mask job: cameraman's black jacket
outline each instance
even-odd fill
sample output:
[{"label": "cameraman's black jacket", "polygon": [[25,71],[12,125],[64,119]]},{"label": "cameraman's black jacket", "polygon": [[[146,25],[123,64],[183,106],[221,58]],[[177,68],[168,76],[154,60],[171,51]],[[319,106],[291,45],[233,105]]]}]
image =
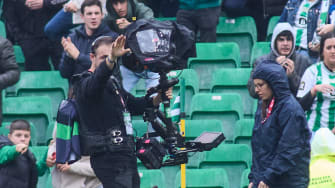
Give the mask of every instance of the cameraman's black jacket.
[{"label": "cameraman's black jacket", "polygon": [[[124,90],[120,84],[114,82],[111,76],[113,75],[113,71],[109,70],[105,62],[102,62],[95,72],[85,72],[75,78],[74,84],[77,110],[79,114],[80,131],[83,128],[87,128],[87,132],[85,134],[89,133],[91,137],[106,136],[109,130],[114,129],[122,130],[122,136],[126,136],[126,131],[123,116],[124,107],[123,107],[120,96],[122,97],[127,109],[132,115],[139,115],[143,113],[145,108],[153,106],[152,100],[147,101],[144,97],[140,98],[136,98]],[[96,153],[97,151],[89,152],[89,154]],[[115,87],[116,87],[120,95],[117,94]],[[82,132],[80,132],[81,138],[82,140]],[[82,150],[84,149],[81,145]],[[132,151],[134,148],[131,148]]]}]

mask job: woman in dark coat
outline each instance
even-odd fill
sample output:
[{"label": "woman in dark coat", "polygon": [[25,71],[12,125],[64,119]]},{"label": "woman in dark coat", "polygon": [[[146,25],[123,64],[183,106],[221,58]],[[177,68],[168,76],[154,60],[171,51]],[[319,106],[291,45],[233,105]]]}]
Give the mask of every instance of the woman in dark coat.
[{"label": "woman in dark coat", "polygon": [[273,61],[263,61],[257,66],[253,76],[255,87],[255,91],[260,98],[257,111],[255,117],[255,123],[252,138],[252,163],[251,172],[249,176],[250,183],[248,188],[307,188],[309,181],[310,142],[310,133],[307,124],[304,111],[289,90],[288,80],[284,70],[279,64]]}]

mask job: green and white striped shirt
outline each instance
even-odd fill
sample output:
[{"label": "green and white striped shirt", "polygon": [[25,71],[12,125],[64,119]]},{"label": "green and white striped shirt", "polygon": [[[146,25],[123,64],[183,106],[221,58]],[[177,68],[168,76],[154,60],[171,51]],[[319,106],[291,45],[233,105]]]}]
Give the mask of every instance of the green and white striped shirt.
[{"label": "green and white striped shirt", "polygon": [[[334,127],[335,121],[335,93],[329,93],[325,94],[318,92],[314,100],[310,110],[307,111],[307,119],[309,128],[314,132],[321,127],[327,127],[331,129]],[[300,86],[298,92],[297,97],[301,98],[307,94],[315,85],[320,84],[329,84],[335,87],[335,73],[327,69],[323,63],[324,62],[320,62],[310,66],[305,72],[301,80]]]}]

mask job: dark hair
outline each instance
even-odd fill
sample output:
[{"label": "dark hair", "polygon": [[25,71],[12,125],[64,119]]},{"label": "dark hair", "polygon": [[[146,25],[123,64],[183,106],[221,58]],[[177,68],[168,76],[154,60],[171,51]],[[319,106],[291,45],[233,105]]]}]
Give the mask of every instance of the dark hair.
[{"label": "dark hair", "polygon": [[285,30],[283,31],[277,35],[276,40],[280,37],[283,36],[288,38],[288,40],[293,40],[293,36],[291,32],[287,30]]},{"label": "dark hair", "polygon": [[29,131],[31,130],[30,125],[28,121],[21,119],[17,119],[19,120],[13,120],[15,121],[11,122],[10,127],[10,132],[8,133],[12,134],[15,130],[24,130]]},{"label": "dark hair", "polygon": [[98,47],[100,47],[102,45],[110,45],[114,42],[114,38],[110,36],[101,36],[97,38],[92,42],[91,49],[91,53],[95,54]]},{"label": "dark hair", "polygon": [[119,3],[118,2],[122,3],[126,1],[127,0],[111,0],[109,1],[113,4]]},{"label": "dark hair", "polygon": [[323,50],[325,45],[325,41],[330,38],[335,38],[335,33],[331,32],[329,33],[328,33],[324,35],[321,37],[320,46],[320,60],[324,61],[323,60]]},{"label": "dark hair", "polygon": [[84,14],[85,7],[93,6],[94,5],[99,6],[99,7],[101,11],[102,14],[102,6],[100,1],[98,0],[85,0],[81,5],[81,14]]}]

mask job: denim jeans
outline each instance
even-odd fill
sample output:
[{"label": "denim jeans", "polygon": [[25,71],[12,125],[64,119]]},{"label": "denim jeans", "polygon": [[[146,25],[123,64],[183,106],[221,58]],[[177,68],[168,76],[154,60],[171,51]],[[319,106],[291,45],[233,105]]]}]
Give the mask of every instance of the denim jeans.
[{"label": "denim jeans", "polygon": [[69,34],[69,30],[77,25],[73,24],[72,19],[73,13],[69,12],[65,12],[64,9],[62,9],[47,23],[44,29],[44,31],[48,38],[52,40],[59,40],[62,38],[60,37],[66,36]]},{"label": "denim jeans", "polygon": [[125,67],[126,66],[121,65],[120,68],[121,73],[122,77],[122,82],[124,89],[128,92],[130,92],[140,79],[145,79],[145,83],[146,89],[148,89],[157,85],[158,85],[159,81],[159,74],[157,73],[152,72],[148,70],[142,71],[144,72],[138,73],[134,72]]}]

